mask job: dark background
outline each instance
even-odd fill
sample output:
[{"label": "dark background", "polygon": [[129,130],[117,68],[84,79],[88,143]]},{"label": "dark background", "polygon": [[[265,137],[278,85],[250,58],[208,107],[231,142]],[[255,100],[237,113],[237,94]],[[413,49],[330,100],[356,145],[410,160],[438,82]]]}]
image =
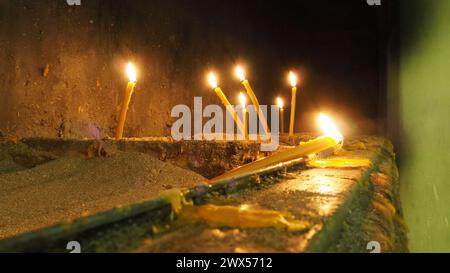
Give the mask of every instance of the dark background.
[{"label": "dark background", "polygon": [[[319,111],[331,112],[339,122],[344,134],[385,134],[394,142],[399,161],[402,199],[406,221],[410,230],[411,251],[422,252],[450,251],[449,197],[450,128],[448,120],[450,96],[450,0],[382,0],[382,6],[368,6],[366,0],[300,0],[294,1],[176,0],[82,0],[81,7],[69,7],[64,0],[0,0],[0,132],[21,137],[37,136],[48,137],[98,137],[113,135],[122,94],[126,84],[124,66],[128,60],[136,61],[140,72],[136,91],[131,102],[125,130],[125,136],[153,136],[170,135],[170,109],[177,104],[192,104],[194,96],[203,96],[205,103],[220,103],[204,80],[209,69],[218,71],[224,91],[235,103],[238,90],[242,89],[231,72],[237,61],[247,66],[250,80],[262,103],[272,103],[276,95],[282,95],[288,102],[290,93],[285,77],[289,69],[296,69],[301,76],[297,125],[300,131],[315,130],[314,114]],[[41,70],[49,64],[49,74],[45,78]]]},{"label": "dark background", "polygon": [[[247,67],[248,76],[262,104],[272,104],[277,95],[282,96],[286,102],[290,101],[290,88],[287,81],[287,72],[293,68],[301,77],[298,97],[297,128],[302,131],[316,130],[315,116],[319,110],[335,115],[345,134],[383,133],[384,119],[382,104],[384,99],[381,46],[383,38],[386,6],[369,6],[365,0],[266,1],[260,0],[239,1],[235,0],[133,0],[127,1],[97,0],[83,1],[81,6],[69,7],[64,0],[18,0],[14,1],[0,0],[0,129],[7,133],[19,136],[80,137],[94,137],[113,134],[122,93],[126,83],[123,68],[128,59],[137,62],[140,73],[136,92],[131,103],[125,131],[126,136],[157,136],[170,134],[170,110],[176,103],[192,104],[194,96],[204,96],[205,103],[220,103],[205,83],[205,75],[211,68],[217,72],[224,91],[232,102],[236,102],[237,92],[243,89],[233,75],[233,67],[237,62]],[[48,64],[50,69],[47,77],[42,77],[42,70]]]}]

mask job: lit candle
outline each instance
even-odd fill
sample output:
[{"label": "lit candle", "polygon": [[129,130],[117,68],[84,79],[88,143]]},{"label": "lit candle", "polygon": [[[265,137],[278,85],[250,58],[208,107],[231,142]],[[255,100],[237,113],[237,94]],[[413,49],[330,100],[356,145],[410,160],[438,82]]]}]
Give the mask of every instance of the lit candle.
[{"label": "lit candle", "polygon": [[116,131],[116,136],[115,134],[116,139],[121,139],[123,135],[123,132],[127,113],[129,104],[136,84],[137,78],[137,73],[132,63],[128,63],[126,69],[129,79],[122,103],[121,110]]},{"label": "lit candle", "polygon": [[268,125],[267,120],[264,115],[260,110],[260,105],[258,100],[249,82],[245,77],[245,73],[242,67],[238,66],[237,66],[235,70],[235,72],[237,76],[241,81],[242,85],[245,87],[246,91],[252,102],[263,127],[263,129],[265,133],[268,138],[270,137],[270,132],[268,128]]},{"label": "lit candle", "polygon": [[222,103],[226,108],[229,113],[233,118],[238,128],[243,132],[244,130],[243,125],[239,118],[238,118],[234,109],[220,87],[218,87],[218,84],[216,75],[212,72],[208,75],[208,79],[211,86],[214,90],[217,96],[218,96]]},{"label": "lit candle", "polygon": [[242,107],[243,121],[244,133],[243,131],[244,136],[244,140],[248,141],[248,117],[246,107],[246,96],[243,94],[245,93],[240,92],[239,95],[239,100]]},{"label": "lit candle", "polygon": [[289,132],[289,136],[292,137],[294,136],[295,115],[296,106],[296,102],[297,84],[297,79],[296,75],[292,72],[290,72],[289,75],[289,80],[292,87],[292,91],[291,108],[290,127]]},{"label": "lit candle", "polygon": [[284,134],[284,104],[283,100],[279,97],[277,97],[276,100],[276,104],[278,105],[280,113],[280,133]]},{"label": "lit candle", "polygon": [[263,159],[248,164],[224,174],[211,180],[210,182],[215,182],[232,179],[236,179],[244,176],[251,175],[256,171],[281,163],[301,158],[304,158],[321,152],[328,149],[335,147],[343,142],[343,137],[331,119],[324,114],[320,114],[319,119],[319,125],[324,134],[323,136],[302,144],[294,148],[276,153]]}]

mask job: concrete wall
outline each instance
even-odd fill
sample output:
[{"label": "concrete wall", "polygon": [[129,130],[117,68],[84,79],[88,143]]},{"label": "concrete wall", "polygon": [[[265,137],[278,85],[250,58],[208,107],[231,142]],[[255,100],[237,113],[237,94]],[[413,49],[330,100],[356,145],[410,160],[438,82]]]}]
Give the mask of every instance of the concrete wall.
[{"label": "concrete wall", "polygon": [[[64,137],[93,137],[113,134],[122,93],[126,83],[123,67],[128,60],[136,62],[140,72],[137,88],[130,105],[124,136],[154,136],[169,135],[171,122],[169,111],[176,103],[193,104],[193,96],[203,96],[206,103],[220,103],[205,83],[205,74],[211,68],[220,73],[223,88],[233,103],[242,88],[230,72],[237,61],[248,65],[250,79],[263,104],[270,104],[279,93],[289,101],[290,91],[286,79],[287,70],[297,66],[302,74],[302,85],[298,99],[297,128],[303,131],[316,129],[316,123],[311,121],[318,111],[328,111],[341,117],[347,133],[359,132],[372,133],[377,132],[378,116],[378,66],[376,9],[359,0],[338,1],[332,0],[302,1],[228,0],[129,0],[83,0],[80,7],[69,7],[64,0],[0,0],[0,130],[20,137],[31,136]],[[50,73],[44,78],[42,71],[48,64]]]},{"label": "concrete wall", "polygon": [[388,107],[389,133],[395,141],[399,156],[401,186],[401,192],[406,220],[410,230],[410,249],[415,252],[427,252],[450,251],[450,185],[449,177],[450,173],[450,124],[448,120],[450,113],[450,0],[399,0],[400,20],[397,29],[401,46],[395,50],[396,39],[391,40],[388,73],[389,78]]},{"label": "concrete wall", "polygon": [[[171,1],[153,0],[149,6],[146,1],[136,1],[131,5],[125,1],[112,1],[102,0],[82,1],[81,7],[69,7],[64,0],[44,0],[40,1],[24,0],[0,0],[0,130],[20,136],[79,137],[113,134],[119,103],[127,82],[123,68],[128,60],[135,61],[139,70],[139,81],[130,106],[125,134],[129,136],[152,135],[169,135],[170,110],[173,105],[193,102],[193,95],[211,95],[202,93],[205,89],[203,83],[203,68],[207,66],[209,57],[221,51],[211,45],[211,40],[195,29],[202,29],[193,18],[197,14],[182,9],[190,7],[173,5]],[[48,64],[49,70],[48,76],[43,77],[43,70]],[[207,46],[211,55],[204,53]]]}]

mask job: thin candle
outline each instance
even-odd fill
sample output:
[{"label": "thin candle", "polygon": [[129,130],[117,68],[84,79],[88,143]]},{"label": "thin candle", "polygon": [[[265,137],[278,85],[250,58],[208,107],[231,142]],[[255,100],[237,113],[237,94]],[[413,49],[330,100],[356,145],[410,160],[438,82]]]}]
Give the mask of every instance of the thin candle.
[{"label": "thin candle", "polygon": [[276,103],[279,108],[280,114],[280,133],[283,134],[285,130],[284,121],[284,101],[279,97],[276,98]]},{"label": "thin candle", "polygon": [[258,100],[249,82],[245,77],[245,73],[242,67],[238,66],[237,66],[235,70],[236,76],[240,79],[242,84],[246,90],[248,95],[250,98],[255,108],[255,109],[263,127],[263,129],[267,137],[270,137],[270,132],[268,126],[267,120],[264,115],[260,110],[260,105]]},{"label": "thin candle", "polygon": [[292,72],[290,72],[289,75],[289,80],[292,87],[291,109],[290,123],[289,136],[292,137],[294,136],[295,116],[296,106],[297,83],[297,76]]},{"label": "thin candle", "polygon": [[115,138],[120,140],[123,136],[123,132],[124,128],[129,104],[136,84],[137,78],[137,73],[135,68],[132,63],[128,63],[126,69],[127,74],[129,78],[129,83],[128,81],[127,87],[125,91],[124,96],[121,107],[121,111],[119,116],[118,123],[116,130]]},{"label": "thin candle", "polygon": [[244,130],[243,135],[244,133],[244,140],[248,141],[248,117],[246,107],[246,96],[243,94],[245,93],[240,92],[239,95],[239,100],[242,107],[243,124]]},{"label": "thin candle", "polygon": [[217,96],[218,96],[222,103],[226,108],[229,113],[233,118],[238,128],[243,132],[244,130],[243,125],[239,118],[238,118],[234,109],[220,87],[219,88],[218,83],[216,75],[212,72],[208,75],[208,80],[211,86],[214,90]]},{"label": "thin candle", "polygon": [[279,152],[265,158],[243,166],[215,178],[210,181],[212,183],[232,179],[237,179],[249,175],[251,175],[256,171],[281,163],[293,160],[307,157],[337,146],[343,143],[344,138],[330,118],[323,114],[320,114],[318,119],[320,128],[324,133],[324,135],[320,137],[305,143],[303,143],[296,147],[291,149]]}]

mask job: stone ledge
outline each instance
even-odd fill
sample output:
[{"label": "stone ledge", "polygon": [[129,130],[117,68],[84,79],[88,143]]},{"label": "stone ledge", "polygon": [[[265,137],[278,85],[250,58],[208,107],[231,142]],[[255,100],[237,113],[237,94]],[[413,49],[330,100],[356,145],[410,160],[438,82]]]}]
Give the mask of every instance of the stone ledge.
[{"label": "stone ledge", "polygon": [[285,174],[275,174],[259,178],[261,185],[228,195],[217,196],[213,195],[204,201],[221,206],[225,205],[238,206],[244,204],[250,207],[273,210],[282,213],[288,212],[298,220],[309,222],[311,227],[305,232],[291,232],[274,228],[266,228],[250,229],[237,226],[222,227],[209,224],[196,226],[196,229],[185,227],[187,223],[173,223],[173,231],[149,240],[137,250],[141,252],[291,252],[369,252],[367,243],[375,241],[380,244],[381,252],[407,252],[406,228],[403,223],[398,193],[398,177],[392,145],[386,139],[371,137],[348,139],[343,151],[332,158],[369,158],[372,166],[363,168],[309,168],[289,171]]},{"label": "stone ledge", "polygon": [[[390,142],[382,138],[372,137],[348,138],[343,150],[332,158],[369,158],[372,166],[360,168],[314,168],[302,166],[267,173],[251,179],[247,187],[238,186],[239,181],[231,181],[229,186],[196,199],[197,204],[214,204],[220,206],[240,206],[244,204],[250,207],[266,209],[282,213],[288,212],[298,220],[310,223],[310,228],[305,232],[292,232],[277,228],[241,228],[237,226],[218,226],[214,224],[190,222],[182,218],[173,222],[169,220],[169,229],[164,228],[140,242],[136,242],[131,249],[136,252],[266,252],[370,252],[367,248],[369,242],[375,241],[379,243],[382,252],[407,252],[406,229],[402,221],[402,215],[397,188],[398,184],[394,153]],[[103,240],[111,240],[107,231],[101,238],[94,234],[83,238],[87,244],[102,245]],[[91,251],[121,251],[121,247],[103,248],[104,245],[98,248],[94,247]],[[125,243],[126,233],[137,230],[124,227],[123,231],[114,230],[114,235],[123,234]]]},{"label": "stone ledge", "polygon": [[[238,226],[212,226],[206,222],[187,221],[180,219],[173,222],[169,216],[173,214],[167,208],[167,201],[161,208],[166,211],[155,219],[155,212],[133,217],[121,223],[101,228],[96,231],[79,233],[73,236],[83,244],[89,252],[122,252],[126,251],[149,252],[369,252],[366,245],[374,240],[380,244],[382,252],[407,252],[406,229],[402,219],[402,213],[398,193],[398,174],[392,146],[386,139],[373,137],[347,138],[343,150],[331,157],[335,159],[366,158],[371,162],[370,167],[355,167],[349,168],[335,167],[321,168],[304,166],[301,162],[294,166],[288,166],[241,181],[230,181],[209,188],[200,187],[190,192],[190,197],[199,207],[203,204],[238,206],[244,205],[257,208],[267,209],[281,213],[289,213],[298,220],[308,224],[309,228],[305,231],[294,232],[277,228],[242,228]],[[52,252],[63,248],[56,245]],[[148,229],[154,230],[150,235]]]},{"label": "stone ledge", "polygon": [[255,160],[260,156],[260,145],[255,142],[244,143],[237,141],[228,142],[222,141],[187,141],[175,142],[169,138],[150,138],[126,139],[118,141],[112,140],[105,140],[101,141],[95,140],[57,139],[37,138],[28,138],[13,142],[1,142],[3,149],[11,157],[16,168],[29,168],[49,161],[59,157],[70,155],[84,155],[89,157],[98,156],[108,156],[116,151],[144,153],[182,168],[188,169],[200,174],[206,178],[210,179],[232,169]]}]

